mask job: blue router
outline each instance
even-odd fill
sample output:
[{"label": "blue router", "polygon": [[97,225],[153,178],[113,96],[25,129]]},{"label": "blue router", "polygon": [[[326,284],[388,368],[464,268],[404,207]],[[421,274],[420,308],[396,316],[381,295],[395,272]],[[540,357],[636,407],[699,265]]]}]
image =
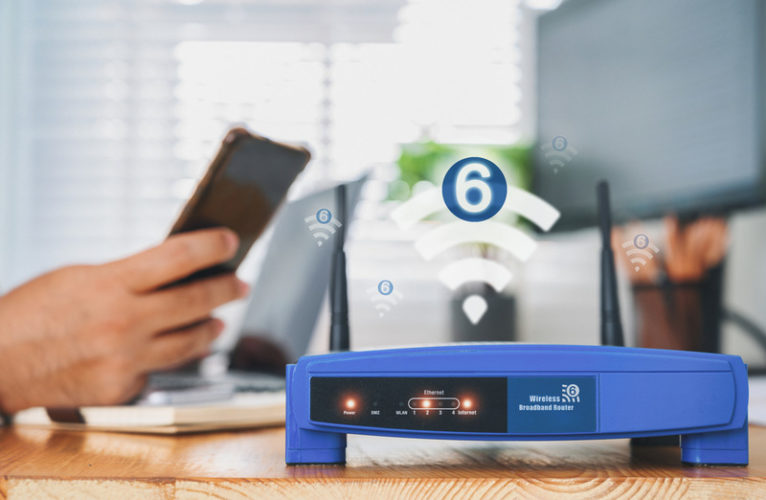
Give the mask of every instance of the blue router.
[{"label": "blue router", "polygon": [[503,344],[459,345],[341,353],[305,357],[287,368],[286,463],[344,463],[347,433],[401,437],[476,440],[573,440],[681,435],[681,461],[692,464],[748,464],[748,436],[747,417],[748,387],[746,366],[738,356],[704,353],[622,347]]},{"label": "blue router", "polygon": [[[681,436],[681,461],[694,465],[748,464],[748,389],[747,368],[740,357],[720,354],[621,347],[624,343],[618,303],[613,256],[610,243],[611,223],[608,186],[601,182],[597,190],[602,241],[601,273],[601,346],[494,344],[467,344],[357,352],[339,352],[303,358],[287,367],[286,460],[287,464],[344,463],[347,433],[397,437],[475,440],[566,440]],[[342,230],[336,242],[336,264],[333,268],[331,350],[348,350],[349,340]],[[339,214],[344,212],[344,194],[339,192]]]}]

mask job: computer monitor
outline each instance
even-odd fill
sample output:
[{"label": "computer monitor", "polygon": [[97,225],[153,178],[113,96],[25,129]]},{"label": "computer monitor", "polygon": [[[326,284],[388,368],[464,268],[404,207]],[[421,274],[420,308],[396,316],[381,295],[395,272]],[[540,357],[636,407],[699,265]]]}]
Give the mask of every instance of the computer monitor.
[{"label": "computer monitor", "polygon": [[746,0],[569,0],[556,10],[539,17],[537,53],[537,144],[535,148],[534,190],[563,213],[556,229],[572,229],[595,224],[595,184],[600,178],[610,181],[616,221],[657,216],[667,213],[696,214],[723,212],[764,203],[766,156],[766,1]]}]

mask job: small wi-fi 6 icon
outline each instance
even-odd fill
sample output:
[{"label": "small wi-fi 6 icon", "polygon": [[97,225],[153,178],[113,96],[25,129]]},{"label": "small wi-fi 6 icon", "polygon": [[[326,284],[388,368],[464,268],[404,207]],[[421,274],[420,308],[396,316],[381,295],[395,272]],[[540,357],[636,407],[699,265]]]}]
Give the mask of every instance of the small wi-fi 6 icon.
[{"label": "small wi-fi 6 icon", "polygon": [[328,240],[331,235],[335,234],[336,230],[342,226],[342,223],[336,218],[334,218],[332,213],[329,209],[321,208],[313,215],[306,217],[305,219],[308,229],[312,234],[316,241],[317,245],[321,247],[324,241]]},{"label": "small wi-fi 6 icon", "polygon": [[551,144],[543,144],[542,149],[545,157],[548,163],[554,168],[554,172],[558,172],[558,169],[563,167],[571,161],[578,152],[575,148],[571,146],[566,138],[562,136],[557,136],[552,139]]},{"label": "small wi-fi 6 icon", "polygon": [[[469,157],[455,163],[445,175],[441,190],[434,188],[418,194],[393,211],[391,217],[404,230],[410,229],[419,221],[446,208],[456,216],[457,220],[439,225],[416,240],[415,248],[424,259],[429,260],[454,247],[466,244],[488,244],[501,248],[523,262],[529,259],[536,249],[537,243],[530,235],[516,227],[488,219],[502,210],[518,214],[532,222],[543,230],[548,231],[561,215],[555,208],[540,198],[522,189],[507,184],[502,171],[491,161],[477,157]],[[488,284],[499,294],[512,279],[512,273],[499,262],[485,258],[470,257],[457,260],[444,267],[439,274],[439,279],[453,291],[470,282],[478,282]],[[488,307],[486,300],[478,294],[467,296],[462,305],[463,311],[473,324],[477,324],[484,315]]]},{"label": "small wi-fi 6 icon", "polygon": [[642,267],[645,267],[648,261],[652,259],[654,255],[659,253],[659,249],[655,244],[650,241],[649,237],[645,234],[637,234],[634,238],[623,243],[622,246],[625,250],[626,255],[630,258],[630,262],[634,267],[634,272],[639,272]]},{"label": "small wi-fi 6 icon", "polygon": [[580,402],[580,396],[579,398],[580,391],[580,387],[576,384],[562,384],[562,393],[561,398],[566,402]]},{"label": "small wi-fi 6 icon", "polygon": [[373,305],[378,312],[379,316],[382,317],[401,301],[404,297],[402,293],[394,288],[394,286],[392,282],[388,280],[382,280],[374,287],[367,290],[367,292]]}]

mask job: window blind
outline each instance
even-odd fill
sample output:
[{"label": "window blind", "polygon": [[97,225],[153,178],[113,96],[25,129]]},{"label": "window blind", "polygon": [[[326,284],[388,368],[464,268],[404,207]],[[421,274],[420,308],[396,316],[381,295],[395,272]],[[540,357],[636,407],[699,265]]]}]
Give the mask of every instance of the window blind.
[{"label": "window blind", "polygon": [[275,139],[307,143],[315,159],[296,188],[297,194],[336,180],[353,177],[372,164],[389,164],[397,157],[399,144],[428,137],[439,141],[509,143],[519,137],[522,106],[519,35],[524,16],[517,1],[487,0],[472,2],[425,0],[248,1],[90,0],[9,0],[16,4],[19,65],[12,75],[18,111],[11,169],[13,178],[11,224],[6,233],[8,284],[17,283],[50,268],[74,262],[98,262],[124,255],[162,239],[229,126],[241,124]]}]

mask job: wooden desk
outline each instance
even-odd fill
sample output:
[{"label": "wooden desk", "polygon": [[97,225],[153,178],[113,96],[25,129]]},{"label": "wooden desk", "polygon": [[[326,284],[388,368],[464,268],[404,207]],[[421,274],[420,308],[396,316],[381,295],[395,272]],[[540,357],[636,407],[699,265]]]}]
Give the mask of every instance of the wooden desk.
[{"label": "wooden desk", "polygon": [[210,494],[220,498],[337,498],[360,499],[387,497],[430,499],[454,498],[557,497],[566,492],[577,498],[648,498],[689,496],[696,498],[766,498],[766,428],[751,427],[750,467],[688,467],[680,465],[678,448],[658,448],[631,453],[627,440],[599,441],[500,443],[428,441],[349,436],[348,466],[285,466],[283,459],[284,430],[280,429],[174,437],[52,431],[20,427],[0,429],[0,498],[200,498]]}]

